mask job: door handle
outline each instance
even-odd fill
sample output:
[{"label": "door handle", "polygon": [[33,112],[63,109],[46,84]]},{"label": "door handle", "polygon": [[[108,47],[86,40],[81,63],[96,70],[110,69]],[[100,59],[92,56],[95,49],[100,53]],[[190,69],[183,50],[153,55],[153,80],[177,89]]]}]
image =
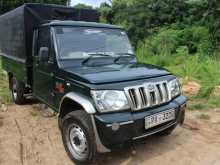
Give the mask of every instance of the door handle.
[{"label": "door handle", "polygon": [[36,62],[35,66],[39,66],[40,60],[38,56],[36,56],[35,59]]},{"label": "door handle", "polygon": [[52,77],[54,77],[54,73],[51,72],[50,75]]},{"label": "door handle", "polygon": [[55,97],[55,93],[53,92],[51,92],[51,96],[54,97]]}]

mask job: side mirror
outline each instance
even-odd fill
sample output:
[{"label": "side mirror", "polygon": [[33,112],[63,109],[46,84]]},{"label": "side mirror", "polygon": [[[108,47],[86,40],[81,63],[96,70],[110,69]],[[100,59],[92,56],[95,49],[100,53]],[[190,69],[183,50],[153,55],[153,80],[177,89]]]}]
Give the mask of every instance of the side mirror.
[{"label": "side mirror", "polygon": [[48,47],[41,47],[39,51],[39,57],[40,61],[46,62],[47,60],[48,62],[49,56],[49,51]]}]

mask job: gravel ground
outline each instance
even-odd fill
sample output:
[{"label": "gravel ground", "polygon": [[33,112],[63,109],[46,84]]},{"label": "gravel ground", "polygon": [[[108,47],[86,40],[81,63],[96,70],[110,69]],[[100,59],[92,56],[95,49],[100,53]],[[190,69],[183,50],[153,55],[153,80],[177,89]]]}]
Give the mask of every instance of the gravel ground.
[{"label": "gravel ground", "polygon": [[[143,142],[128,146],[114,152],[100,155],[94,164],[117,165],[139,165],[143,164],[160,165],[220,165],[220,110],[204,111],[196,111],[188,112],[186,121],[183,127],[178,127],[173,134],[167,137],[157,137],[153,136],[148,138]],[[61,138],[57,123],[57,117],[46,117],[32,105],[20,106],[10,105],[6,112],[0,112],[0,165],[71,165],[73,164],[69,159],[63,147]]]}]

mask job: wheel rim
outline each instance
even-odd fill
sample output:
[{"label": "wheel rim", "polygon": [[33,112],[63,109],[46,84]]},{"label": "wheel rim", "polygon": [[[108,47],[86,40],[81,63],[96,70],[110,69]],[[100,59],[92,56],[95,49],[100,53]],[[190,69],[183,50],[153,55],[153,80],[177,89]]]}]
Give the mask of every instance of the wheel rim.
[{"label": "wheel rim", "polygon": [[14,100],[18,99],[17,98],[17,94],[18,96],[17,92],[17,88],[15,83],[14,83],[12,88],[12,92]]},{"label": "wheel rim", "polygon": [[88,154],[88,145],[85,133],[84,132],[78,125],[74,124],[73,125],[70,129],[69,132],[69,146],[68,144],[69,149],[72,154],[76,159],[81,160],[86,159],[86,158]]}]

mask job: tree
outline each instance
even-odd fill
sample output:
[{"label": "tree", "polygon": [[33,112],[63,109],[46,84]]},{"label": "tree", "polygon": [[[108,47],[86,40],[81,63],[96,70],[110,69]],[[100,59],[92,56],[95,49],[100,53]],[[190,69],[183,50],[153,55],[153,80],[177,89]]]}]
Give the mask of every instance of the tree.
[{"label": "tree", "polygon": [[208,3],[208,5],[206,15],[206,22],[205,22],[206,24],[209,28],[212,35],[215,40],[215,45],[219,47],[220,39],[220,1],[218,0],[209,0]]},{"label": "tree", "polygon": [[105,2],[101,3],[101,4],[99,8],[99,12],[101,13],[101,21],[107,23],[113,23],[112,20],[113,16],[112,13],[112,9],[110,5],[108,3]]},{"label": "tree", "polygon": [[83,9],[93,9],[93,7],[92,6],[80,3],[76,5],[75,4],[74,8]]},{"label": "tree", "polygon": [[112,5],[104,4],[101,5],[100,9],[102,20],[109,23],[116,24],[123,26],[127,31],[134,45],[135,45],[140,41],[152,34],[159,28],[165,26],[169,26],[173,24],[179,24],[179,26],[193,25],[210,26],[210,30],[214,29],[211,31],[219,33],[219,41],[220,39],[220,11],[220,0],[162,0],[164,1],[158,0],[112,0]]},{"label": "tree", "polygon": [[68,1],[69,0],[0,0],[0,14],[2,14],[15,8],[22,5],[22,4],[27,3],[44,3],[53,4],[66,5]]},{"label": "tree", "polygon": [[151,33],[152,29],[179,21],[183,21],[187,15],[186,11],[189,4],[184,3],[183,0],[162,0],[164,1],[158,0],[113,0],[112,5],[104,4],[101,5],[100,9],[103,20],[105,20],[110,23],[117,24],[125,27],[129,35],[132,40],[135,46],[139,40],[142,40]]}]

